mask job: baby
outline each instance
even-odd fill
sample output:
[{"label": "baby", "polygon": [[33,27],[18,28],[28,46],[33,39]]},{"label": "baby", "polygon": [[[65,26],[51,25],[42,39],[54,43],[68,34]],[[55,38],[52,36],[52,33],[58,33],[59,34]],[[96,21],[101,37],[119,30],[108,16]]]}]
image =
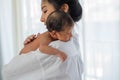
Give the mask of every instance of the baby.
[{"label": "baby", "polygon": [[66,61],[65,60],[67,57],[67,55],[63,52],[57,49],[50,46],[49,45],[52,41],[59,40],[65,42],[69,41],[72,36],[72,31],[74,24],[74,23],[71,17],[66,13],[62,11],[55,11],[53,12],[49,15],[47,19],[46,24],[48,31],[41,34],[38,34],[36,38],[36,39],[29,43],[25,45],[23,49],[22,49],[20,53],[24,53],[23,54],[27,53],[31,51],[33,51],[39,48],[39,50],[43,53],[51,55],[57,55],[62,61]]}]

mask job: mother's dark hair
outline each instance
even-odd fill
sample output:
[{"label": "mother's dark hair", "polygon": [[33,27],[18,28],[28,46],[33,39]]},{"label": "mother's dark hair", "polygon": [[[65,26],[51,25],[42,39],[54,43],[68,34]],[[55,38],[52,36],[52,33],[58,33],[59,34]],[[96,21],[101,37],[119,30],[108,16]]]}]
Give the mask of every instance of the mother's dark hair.
[{"label": "mother's dark hair", "polygon": [[74,22],[76,22],[80,20],[82,16],[82,8],[78,0],[47,0],[48,2],[54,6],[56,10],[59,10],[63,4],[68,4],[69,8],[69,11],[68,11]]}]

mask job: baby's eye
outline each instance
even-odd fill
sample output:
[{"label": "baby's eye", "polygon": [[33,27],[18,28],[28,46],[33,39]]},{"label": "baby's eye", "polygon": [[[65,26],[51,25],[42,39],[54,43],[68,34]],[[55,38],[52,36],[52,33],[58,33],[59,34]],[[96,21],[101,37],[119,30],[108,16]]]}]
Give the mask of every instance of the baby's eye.
[{"label": "baby's eye", "polygon": [[46,10],[44,11],[42,12],[45,13],[48,11]]}]

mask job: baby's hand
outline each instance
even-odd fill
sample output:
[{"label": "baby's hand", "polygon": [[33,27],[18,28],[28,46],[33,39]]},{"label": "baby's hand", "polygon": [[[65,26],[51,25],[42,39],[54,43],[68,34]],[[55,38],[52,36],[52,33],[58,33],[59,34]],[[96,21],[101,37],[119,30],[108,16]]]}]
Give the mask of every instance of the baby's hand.
[{"label": "baby's hand", "polygon": [[38,34],[39,35],[41,34],[39,33],[36,35],[34,34],[27,37],[24,42],[24,45],[27,45],[28,44],[37,38]]},{"label": "baby's hand", "polygon": [[67,55],[66,54],[62,52],[62,53],[57,54],[57,55],[63,62],[67,59]]}]

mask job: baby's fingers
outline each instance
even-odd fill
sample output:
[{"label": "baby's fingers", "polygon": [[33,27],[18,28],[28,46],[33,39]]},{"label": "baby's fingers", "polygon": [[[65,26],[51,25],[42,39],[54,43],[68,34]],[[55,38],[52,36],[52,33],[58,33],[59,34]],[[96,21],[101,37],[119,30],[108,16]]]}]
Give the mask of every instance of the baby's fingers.
[{"label": "baby's fingers", "polygon": [[33,41],[36,37],[36,35],[31,35],[29,36],[25,39],[24,44],[25,45]]}]

